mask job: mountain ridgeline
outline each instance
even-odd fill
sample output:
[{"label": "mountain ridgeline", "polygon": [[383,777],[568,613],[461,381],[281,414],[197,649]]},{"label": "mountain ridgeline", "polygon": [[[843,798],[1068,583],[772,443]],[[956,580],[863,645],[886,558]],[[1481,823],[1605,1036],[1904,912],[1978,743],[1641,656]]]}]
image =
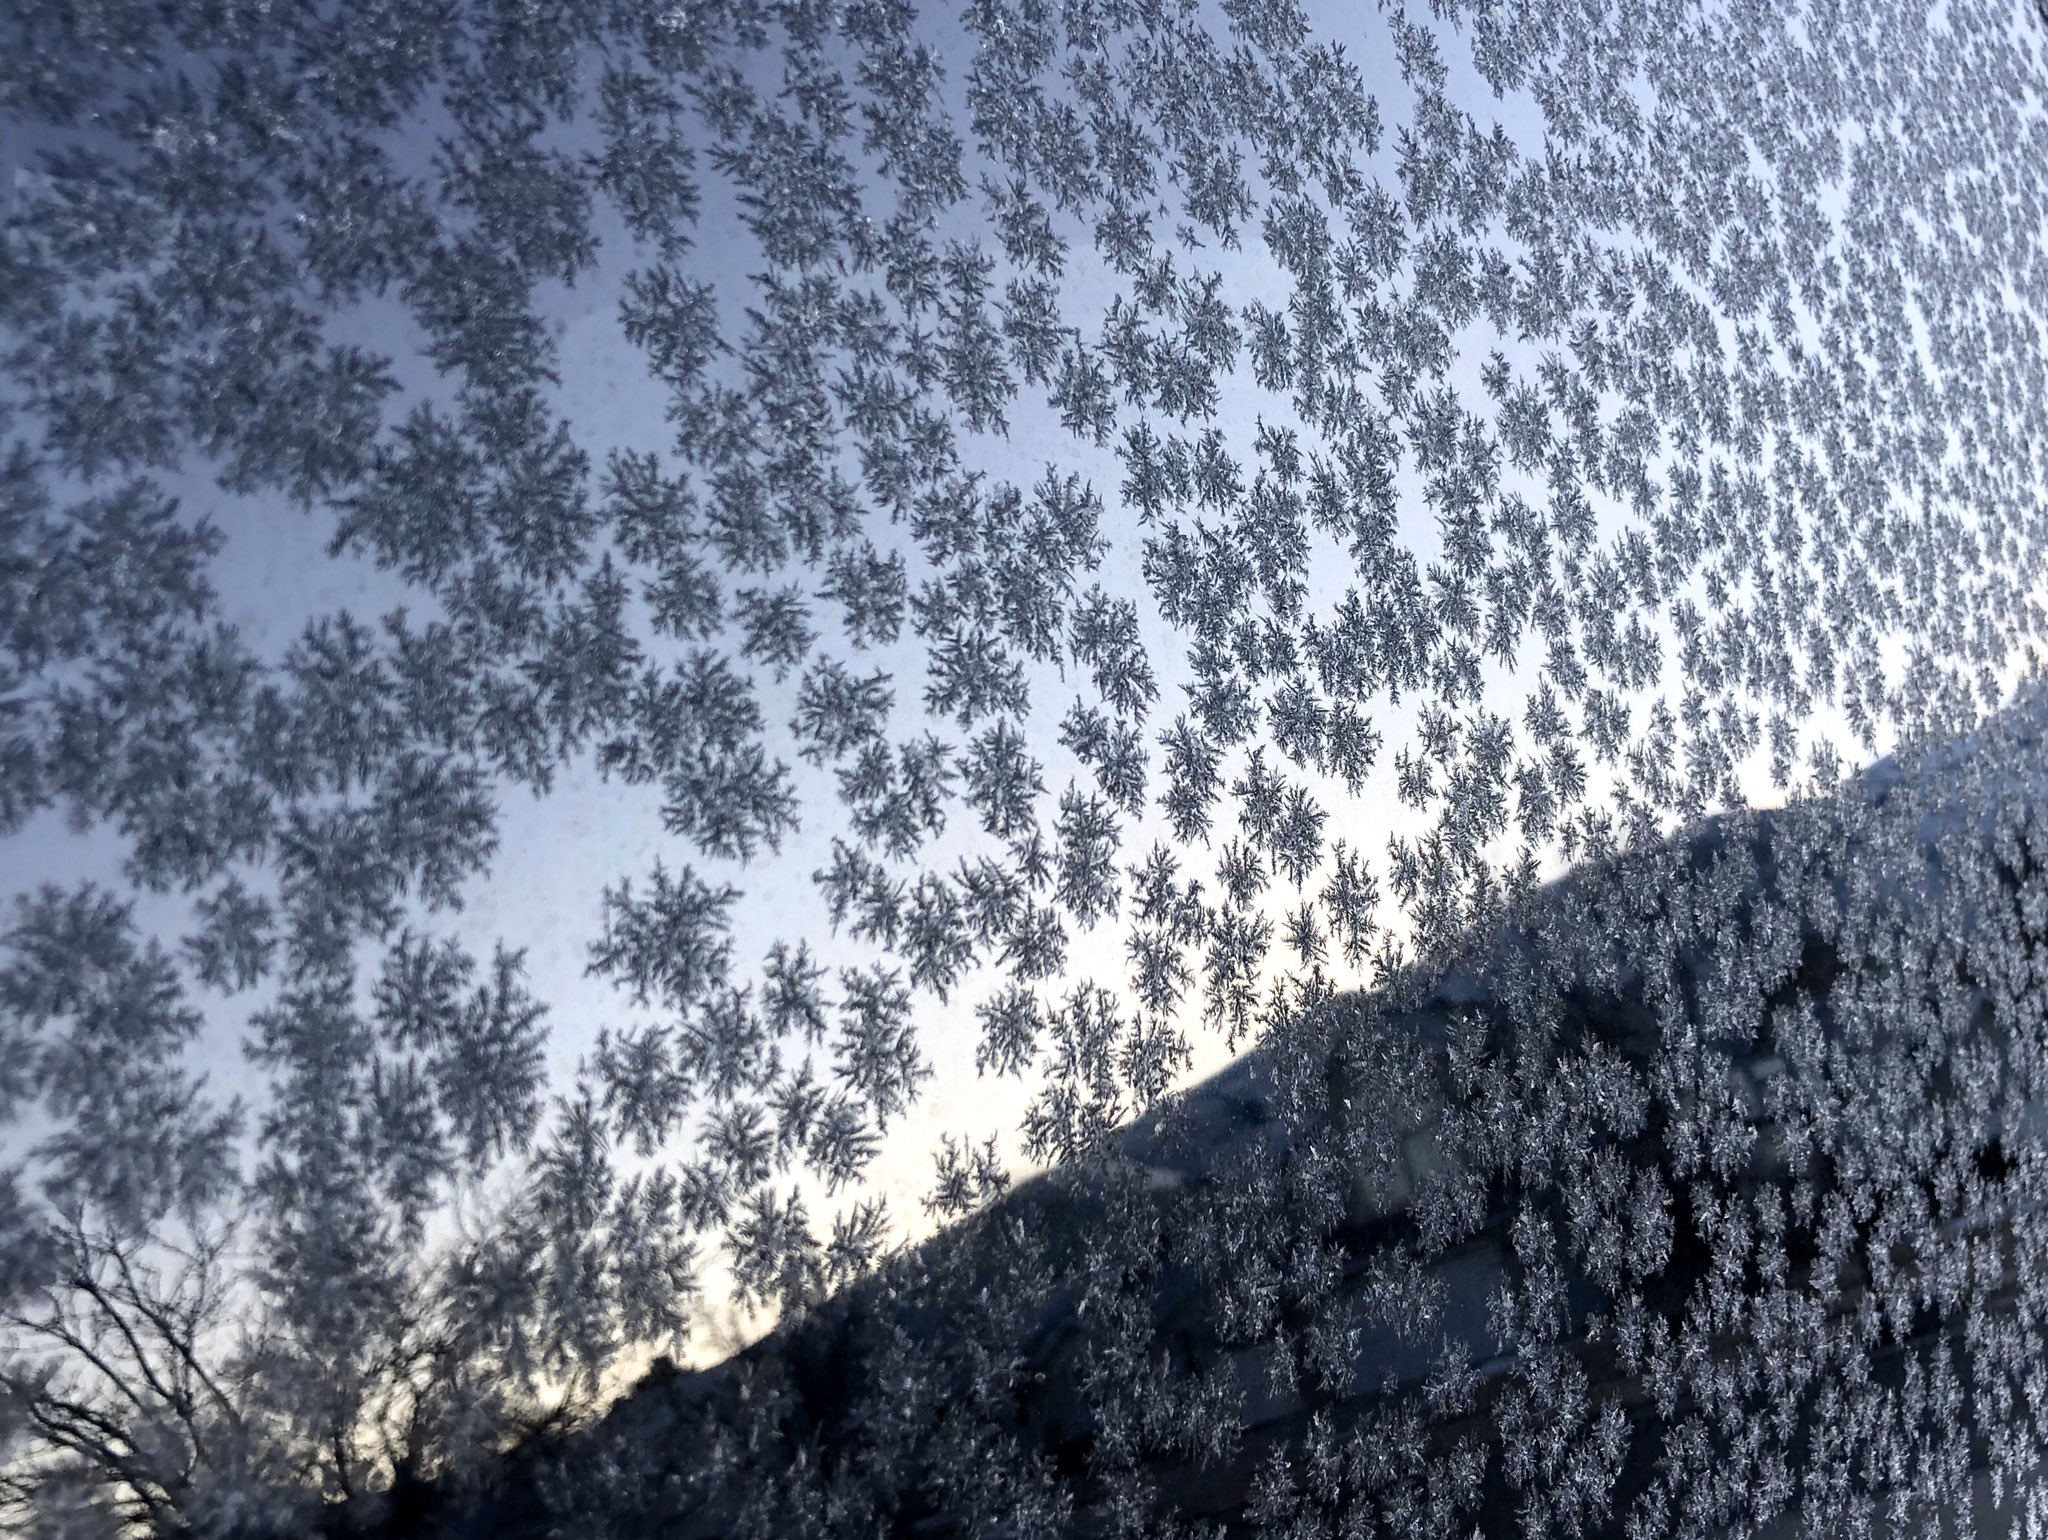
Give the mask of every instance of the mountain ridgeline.
[{"label": "mountain ridgeline", "polygon": [[2034,1389],[2044,1347],[2044,1022],[2037,973],[2048,961],[2048,713],[2036,695],[1966,742],[1880,765],[1830,798],[1711,819],[1677,839],[1576,871],[1515,908],[1496,932],[1376,993],[1338,996],[1090,1155],[1021,1187],[713,1370],[656,1369],[595,1428],[525,1451],[464,1495],[415,1493],[403,1514],[356,1512],[347,1533],[462,1535],[1296,1536],[1634,1534],[1654,1520],[1692,1534],[1935,1533],[1938,1516],[1974,1512],[1983,1533],[2006,1533],[2042,1442]]}]

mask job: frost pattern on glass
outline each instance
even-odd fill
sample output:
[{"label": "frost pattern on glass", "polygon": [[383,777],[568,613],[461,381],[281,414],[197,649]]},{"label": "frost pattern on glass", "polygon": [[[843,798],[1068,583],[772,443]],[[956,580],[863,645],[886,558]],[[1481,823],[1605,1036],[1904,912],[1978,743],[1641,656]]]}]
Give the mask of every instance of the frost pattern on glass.
[{"label": "frost pattern on glass", "polygon": [[[575,1533],[860,1534],[1725,1534],[1782,1522],[1860,1536],[1883,1514],[2038,1503],[2041,814],[2043,460],[2041,19],[2018,6],[1433,3],[1428,15],[1270,0],[718,0],[360,3],[246,9],[24,3],[0,18],[0,117],[19,138],[0,253],[0,833],[44,851],[63,826],[115,842],[118,871],[22,880],[0,951],[0,1515],[38,1535],[289,1532],[307,1495],[372,1511],[454,1500],[510,1441],[545,1449],[650,1362],[715,1360],[733,1310],[775,1335],[715,1373],[666,1375],[521,1499]],[[647,828],[588,913],[494,887],[518,807],[592,781]],[[364,607],[263,595],[288,639],[252,645],[224,564],[287,517],[369,587]],[[570,940],[589,984],[575,1015],[535,988],[535,947]]]}]

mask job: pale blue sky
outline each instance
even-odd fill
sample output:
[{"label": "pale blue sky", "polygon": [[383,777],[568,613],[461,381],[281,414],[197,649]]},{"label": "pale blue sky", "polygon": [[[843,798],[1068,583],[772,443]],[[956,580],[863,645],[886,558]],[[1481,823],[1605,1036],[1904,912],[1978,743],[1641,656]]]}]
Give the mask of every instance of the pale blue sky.
[{"label": "pale blue sky", "polygon": [[[841,824],[834,780],[798,762],[785,730],[797,679],[782,683],[760,682],[771,742],[795,769],[805,822],[780,853],[741,870],[702,860],[661,829],[658,788],[604,784],[586,762],[567,769],[545,802],[508,788],[500,809],[501,848],[489,876],[470,885],[464,914],[431,922],[485,957],[496,940],[525,949],[532,989],[552,1007],[554,1083],[563,1089],[600,1028],[637,1019],[632,1003],[583,972],[605,886],[687,863],[745,890],[735,914],[740,978],[751,978],[772,939],[802,937],[833,967],[872,960],[864,947],[830,935],[811,879]],[[215,576],[225,613],[259,655],[276,659],[309,619],[346,608],[370,620],[397,606],[431,614],[432,603],[357,559],[327,557],[328,515],[303,516],[270,499],[229,497],[197,466],[164,481],[190,515],[208,515],[229,537]],[[611,447],[668,449],[664,395],[618,332],[615,308],[621,275],[640,260],[609,227],[597,271],[545,300],[561,353],[559,401],[597,472]],[[919,997],[920,1042],[935,1072],[917,1109],[890,1129],[874,1182],[907,1233],[915,1233],[940,1134],[1013,1136],[1032,1087],[976,1076],[973,1004],[997,979],[986,969],[945,1007]],[[1096,579],[1112,592],[1147,599],[1139,562],[1142,533],[1120,506],[1116,457],[1074,441],[1028,388],[1018,397],[1007,442],[979,441],[972,450],[992,475],[1028,488],[1050,460],[1089,479],[1103,499],[1108,553]],[[1314,9],[1320,33],[1344,41],[1378,103],[1384,137],[1368,171],[1397,191],[1393,133],[1413,108],[1378,11],[1328,3]],[[0,847],[0,893],[88,876],[120,887],[120,848],[106,836],[74,837],[49,813]],[[1389,793],[1393,750],[1406,739],[1412,702],[1376,723],[1385,739],[1373,787],[1355,800],[1340,785],[1308,779],[1331,817],[1326,834],[1363,844],[1380,869],[1388,834],[1420,825]],[[414,354],[401,307],[387,301],[335,319],[332,336],[390,352],[406,391],[389,405],[394,419],[422,395],[447,400],[450,392]],[[1462,41],[1434,22],[1443,40],[1453,99],[1487,129],[1498,120],[1526,156],[1543,153],[1542,113],[1524,92],[1497,101],[1472,70]],[[728,209],[710,194],[688,271],[714,282],[735,316],[756,259]],[[220,1087],[261,1094],[239,1057],[242,1031],[269,988],[229,1001],[209,999],[209,1026],[197,1058]],[[1052,799],[1079,769],[1055,740],[1056,724],[1077,691],[1042,669],[1033,671],[1033,733]],[[1199,251],[1192,257],[1219,270],[1235,303],[1286,291],[1253,229],[1239,254]],[[848,662],[893,668],[900,688],[891,736],[900,740],[921,724],[922,648],[909,629],[899,647]],[[1122,926],[1111,920],[1072,940],[1066,984],[1091,979],[1122,990]],[[1065,315],[1088,330],[1110,293],[1084,232],[1065,221],[1071,244]],[[1182,708],[1183,648],[1140,602],[1161,694],[1147,726],[1150,738]],[[1478,371],[1495,341],[1483,319],[1464,332],[1450,378],[1469,410],[1485,407]],[[1325,616],[1348,586],[1344,552],[1319,534],[1310,609]],[[1438,536],[1412,470],[1403,469],[1402,534],[1426,563]],[[956,854],[986,847],[963,809],[925,855],[950,868]],[[184,901],[144,897],[137,910],[145,926],[172,940],[186,930]],[[1166,828],[1157,813],[1125,826],[1121,860],[1134,863]],[[1517,718],[1525,683],[1494,671],[1487,705]],[[1194,1077],[1225,1062],[1224,1044],[1196,1024]],[[1242,459],[1250,459],[1251,425],[1227,398],[1220,419]],[[949,92],[959,99],[960,38],[932,35],[949,57]],[[972,196],[952,215],[954,234],[979,229],[979,196]],[[915,581],[919,566],[905,530],[883,528],[872,538],[906,551]],[[401,143],[424,166],[432,127],[408,131]],[[34,145],[18,138],[6,143],[10,171]],[[1603,540],[1628,522],[1603,504]],[[1293,893],[1276,881],[1268,896],[1275,915]],[[1511,363],[1531,374],[1537,357],[1508,347]],[[1759,801],[1771,797],[1759,763],[1749,783]],[[1261,392],[1255,406],[1271,420],[1287,414]],[[817,1198],[814,1219],[849,1200]]]}]

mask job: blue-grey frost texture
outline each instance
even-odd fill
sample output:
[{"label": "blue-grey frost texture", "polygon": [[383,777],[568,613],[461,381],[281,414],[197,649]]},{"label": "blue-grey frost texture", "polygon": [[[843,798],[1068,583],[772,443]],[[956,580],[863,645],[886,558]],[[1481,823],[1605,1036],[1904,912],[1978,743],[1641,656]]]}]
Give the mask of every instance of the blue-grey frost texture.
[{"label": "blue-grey frost texture", "polygon": [[[2028,0],[1922,4],[1162,0],[12,0],[0,18],[0,1216],[0,1529],[41,1540],[368,1534],[816,1537],[2039,1535],[2048,1524],[2048,771],[2044,20]],[[622,856],[564,819],[635,831]]]}]

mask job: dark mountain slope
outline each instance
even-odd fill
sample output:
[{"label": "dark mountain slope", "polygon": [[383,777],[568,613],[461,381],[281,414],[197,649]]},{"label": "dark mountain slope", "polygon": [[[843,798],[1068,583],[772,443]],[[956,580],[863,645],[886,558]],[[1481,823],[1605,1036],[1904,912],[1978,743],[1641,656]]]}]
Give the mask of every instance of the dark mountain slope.
[{"label": "dark mountain slope", "polygon": [[1583,870],[1541,892],[1444,967],[1415,970],[1382,993],[1322,999],[1229,1070],[1121,1134],[1112,1149],[1034,1181],[714,1370],[652,1375],[598,1426],[507,1463],[480,1500],[420,1500],[376,1529],[386,1534],[784,1536],[1729,1534],[1805,1522],[1844,1535],[1988,1500],[1991,1468],[2014,1477],[2036,1461],[2048,1232],[2040,1220],[2048,854],[2040,705],[2033,702],[1911,767],[1885,762],[1829,801],[1711,820],[1682,838]]}]

